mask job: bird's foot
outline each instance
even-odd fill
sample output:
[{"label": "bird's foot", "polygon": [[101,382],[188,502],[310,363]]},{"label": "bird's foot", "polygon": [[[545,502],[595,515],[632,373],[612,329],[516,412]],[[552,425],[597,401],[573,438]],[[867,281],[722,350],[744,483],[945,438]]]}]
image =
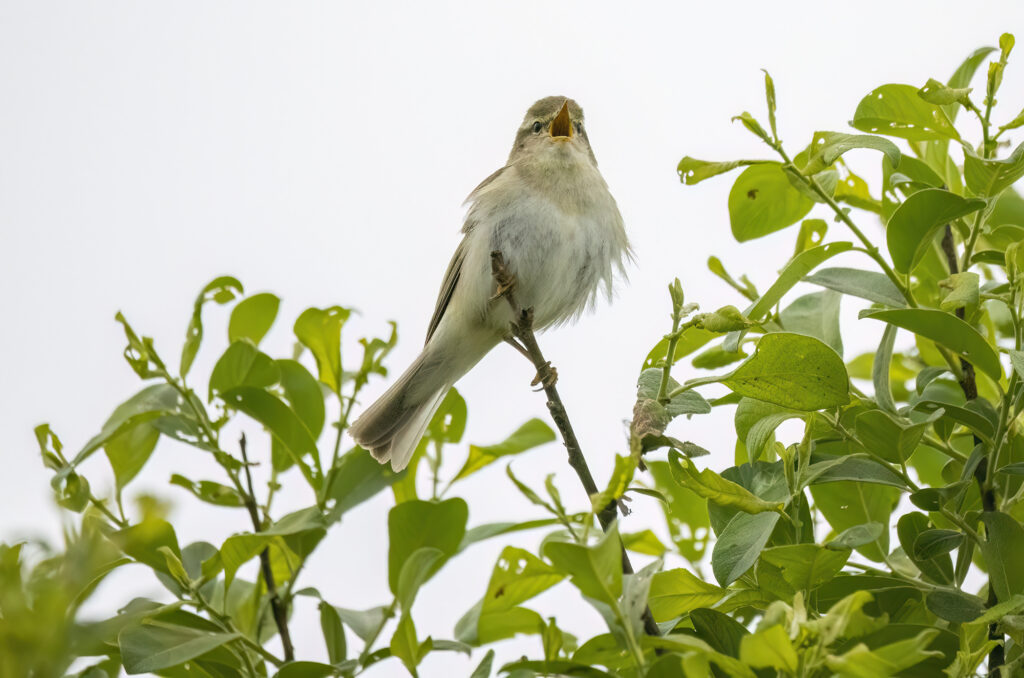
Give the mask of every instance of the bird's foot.
[{"label": "bird's foot", "polygon": [[540,385],[545,388],[551,387],[555,385],[558,378],[557,369],[549,362],[545,362],[538,370],[536,375],[531,382],[531,386],[535,386]]},{"label": "bird's foot", "polygon": [[490,299],[492,302],[508,295],[515,289],[517,283],[515,276],[503,271],[503,275],[496,276],[496,292]]}]

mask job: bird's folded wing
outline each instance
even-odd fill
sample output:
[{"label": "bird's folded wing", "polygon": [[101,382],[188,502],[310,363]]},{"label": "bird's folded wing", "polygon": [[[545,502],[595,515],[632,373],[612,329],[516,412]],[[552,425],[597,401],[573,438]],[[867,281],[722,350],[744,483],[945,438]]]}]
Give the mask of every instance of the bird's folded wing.
[{"label": "bird's folded wing", "polygon": [[429,342],[433,334],[437,328],[447,308],[459,279],[467,248],[465,236],[455,252],[445,274],[436,304],[435,309],[428,328],[425,343]]}]

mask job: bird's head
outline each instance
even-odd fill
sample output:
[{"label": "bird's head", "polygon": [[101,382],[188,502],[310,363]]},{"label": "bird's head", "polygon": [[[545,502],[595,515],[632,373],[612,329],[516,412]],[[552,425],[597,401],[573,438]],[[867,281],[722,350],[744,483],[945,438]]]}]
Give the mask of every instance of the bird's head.
[{"label": "bird's head", "polygon": [[509,165],[524,157],[556,153],[578,153],[584,155],[596,166],[596,161],[587,136],[582,108],[573,100],[562,96],[551,96],[539,100],[531,106],[517,132],[515,142],[509,158]]}]

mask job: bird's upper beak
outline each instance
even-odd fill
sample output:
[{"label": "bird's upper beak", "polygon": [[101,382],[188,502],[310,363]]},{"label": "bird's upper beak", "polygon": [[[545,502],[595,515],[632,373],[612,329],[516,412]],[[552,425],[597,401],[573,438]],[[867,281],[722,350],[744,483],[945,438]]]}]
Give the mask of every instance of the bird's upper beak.
[{"label": "bird's upper beak", "polygon": [[569,112],[568,103],[567,99],[558,113],[552,121],[549,130],[550,136],[554,138],[571,139],[573,135],[573,128]]}]

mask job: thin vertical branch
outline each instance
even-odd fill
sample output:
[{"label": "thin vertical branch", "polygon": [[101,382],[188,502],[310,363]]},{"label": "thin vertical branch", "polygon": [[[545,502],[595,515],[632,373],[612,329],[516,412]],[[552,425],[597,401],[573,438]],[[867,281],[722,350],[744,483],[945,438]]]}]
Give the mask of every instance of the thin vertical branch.
[{"label": "thin vertical branch", "polygon": [[[974,475],[981,495],[983,512],[993,512],[997,510],[995,493],[989,481],[990,466],[994,468],[987,457],[982,459],[976,468]],[[999,643],[990,651],[988,667],[990,675],[999,675],[1000,668],[1005,662],[1004,638],[995,622],[988,627],[988,638]],[[977,399],[978,395],[975,370],[970,362],[961,357],[962,377],[958,382],[966,399],[970,401]],[[941,246],[947,260],[950,275],[959,273],[955,245],[951,225],[946,224]],[[964,258],[964,266],[966,270],[974,236],[980,229],[980,218],[972,233],[972,240],[968,243]],[[987,607],[993,607],[999,602],[990,581],[988,586]],[[961,307],[954,311],[959,319],[965,319],[965,309]],[[974,443],[975,447],[982,443],[981,439],[975,434]],[[998,453],[993,448],[993,455]]]},{"label": "thin vertical branch", "polygon": [[[260,555],[261,573],[268,591],[272,613],[281,638],[286,663],[294,660],[294,650],[288,625],[287,610],[278,593],[270,563],[269,548],[264,548]],[[247,481],[248,493],[243,495],[244,501],[252,522],[254,532],[258,533],[262,531],[262,522],[259,515],[249,463],[247,456],[246,439],[243,432],[239,442],[245,476]]]},{"label": "thin vertical branch", "polygon": [[[589,497],[599,492],[555,384],[557,380],[557,370],[544,358],[533,331],[533,308],[523,309],[516,303],[514,295],[515,278],[506,269],[502,253],[494,250],[491,254],[492,274],[497,284],[498,296],[504,296],[518,320],[511,325],[512,336],[520,343],[516,346],[535,366],[537,373],[534,384],[541,384],[547,397],[547,406],[566,447],[570,465],[576,473]],[[617,503],[613,501],[599,511],[597,516],[603,530],[607,532],[617,520]],[[644,609],[643,618],[645,634],[659,637],[660,631],[648,607]],[[624,573],[631,575],[634,571],[626,551],[622,546],[622,567]]]}]

